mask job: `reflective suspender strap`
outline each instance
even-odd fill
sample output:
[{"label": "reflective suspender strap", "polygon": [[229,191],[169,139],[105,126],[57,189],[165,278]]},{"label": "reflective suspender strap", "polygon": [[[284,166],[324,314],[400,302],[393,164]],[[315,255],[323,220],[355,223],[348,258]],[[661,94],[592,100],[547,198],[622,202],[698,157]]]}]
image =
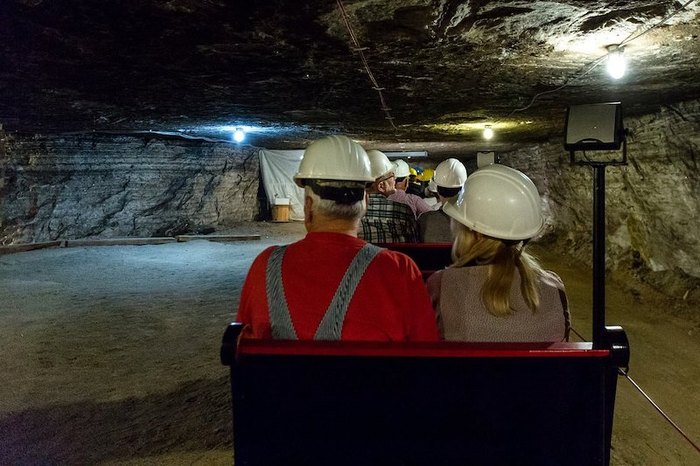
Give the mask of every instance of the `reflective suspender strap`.
[{"label": "reflective suspender strap", "polygon": [[276,339],[297,340],[298,338],[292,322],[283,288],[282,275],[282,262],[284,254],[286,250],[286,246],[281,246],[274,249],[271,253],[269,257],[266,269],[266,291],[268,303],[268,310],[271,327],[272,337]]},{"label": "reflective suspender strap", "polygon": [[[314,340],[340,340],[345,317],[354,293],[369,265],[382,248],[367,243],[355,256],[346,271],[320,324],[314,336]],[[284,292],[282,277],[282,262],[286,248],[285,246],[274,248],[269,257],[266,269],[266,290],[272,337],[276,339],[297,340],[298,336],[294,328]]]},{"label": "reflective suspender strap", "polygon": [[355,256],[345,273],[327,310],[314,336],[314,340],[340,340],[345,317],[351,300],[355,291],[368,267],[374,258],[382,249],[371,244],[367,243]]}]

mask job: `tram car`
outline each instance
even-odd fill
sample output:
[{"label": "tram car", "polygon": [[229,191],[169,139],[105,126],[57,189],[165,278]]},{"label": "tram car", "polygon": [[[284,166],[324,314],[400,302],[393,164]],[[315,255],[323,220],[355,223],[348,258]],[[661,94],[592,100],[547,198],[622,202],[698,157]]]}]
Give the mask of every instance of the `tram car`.
[{"label": "tram car", "polygon": [[[626,335],[620,327],[604,327],[604,316],[601,329],[594,329],[594,341],[554,343],[368,342],[256,340],[241,338],[242,324],[231,323],[225,331],[221,348],[221,362],[230,367],[235,465],[240,466],[302,465],[315,466],[369,465],[398,466],[517,465],[609,465],[610,448],[618,371],[628,365],[629,351]],[[450,244],[383,244],[411,256],[426,277],[450,263]]]}]

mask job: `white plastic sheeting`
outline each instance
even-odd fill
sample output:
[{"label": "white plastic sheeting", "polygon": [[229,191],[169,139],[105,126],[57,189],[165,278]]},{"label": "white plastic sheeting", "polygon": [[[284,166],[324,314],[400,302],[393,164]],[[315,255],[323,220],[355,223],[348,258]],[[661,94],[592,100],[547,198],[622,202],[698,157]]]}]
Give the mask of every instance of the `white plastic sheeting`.
[{"label": "white plastic sheeting", "polygon": [[270,204],[273,205],[276,198],[289,198],[290,202],[290,212],[289,217],[291,220],[304,221],[304,216],[303,209],[304,191],[295,184],[292,177],[297,173],[304,150],[272,150],[262,149],[259,154],[261,172],[263,185]]}]

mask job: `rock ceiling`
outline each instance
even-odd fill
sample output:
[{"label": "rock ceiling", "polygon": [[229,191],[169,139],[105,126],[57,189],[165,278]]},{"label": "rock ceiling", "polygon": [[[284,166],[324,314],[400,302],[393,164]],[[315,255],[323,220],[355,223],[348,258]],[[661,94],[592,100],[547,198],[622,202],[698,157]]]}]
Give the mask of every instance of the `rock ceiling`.
[{"label": "rock ceiling", "polygon": [[[661,106],[700,98],[700,1],[538,1],[376,0],[264,0],[4,0],[0,14],[0,121],[8,131],[47,133],[161,131],[196,137],[221,138],[230,136],[221,127],[245,126],[250,128],[249,144],[282,148],[300,147],[319,134],[332,131],[348,133],[369,145],[389,149],[427,149],[433,154],[491,148],[506,149],[517,143],[545,140],[562,134],[567,105],[620,100],[627,116],[653,112]],[[603,71],[606,46],[624,42],[629,73],[616,82]],[[486,123],[494,126],[497,137],[485,144],[480,133]],[[363,57],[382,94],[373,88]]]}]

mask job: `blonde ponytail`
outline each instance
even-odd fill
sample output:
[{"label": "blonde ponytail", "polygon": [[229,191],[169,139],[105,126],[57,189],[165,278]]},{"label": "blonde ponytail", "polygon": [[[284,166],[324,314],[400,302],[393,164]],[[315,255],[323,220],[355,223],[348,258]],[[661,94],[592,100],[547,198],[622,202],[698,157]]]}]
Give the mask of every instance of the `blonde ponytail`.
[{"label": "blonde ponytail", "polygon": [[539,278],[543,272],[541,267],[534,257],[523,250],[524,246],[520,241],[515,243],[494,238],[480,234],[455,221],[451,221],[454,238],[452,251],[453,267],[461,267],[469,265],[488,265],[488,271],[487,278],[481,289],[481,296],[484,306],[495,316],[507,316],[514,312],[511,306],[511,290],[516,268],[520,272],[521,282],[520,290],[527,306],[533,313],[537,312],[540,303],[539,294]]}]

